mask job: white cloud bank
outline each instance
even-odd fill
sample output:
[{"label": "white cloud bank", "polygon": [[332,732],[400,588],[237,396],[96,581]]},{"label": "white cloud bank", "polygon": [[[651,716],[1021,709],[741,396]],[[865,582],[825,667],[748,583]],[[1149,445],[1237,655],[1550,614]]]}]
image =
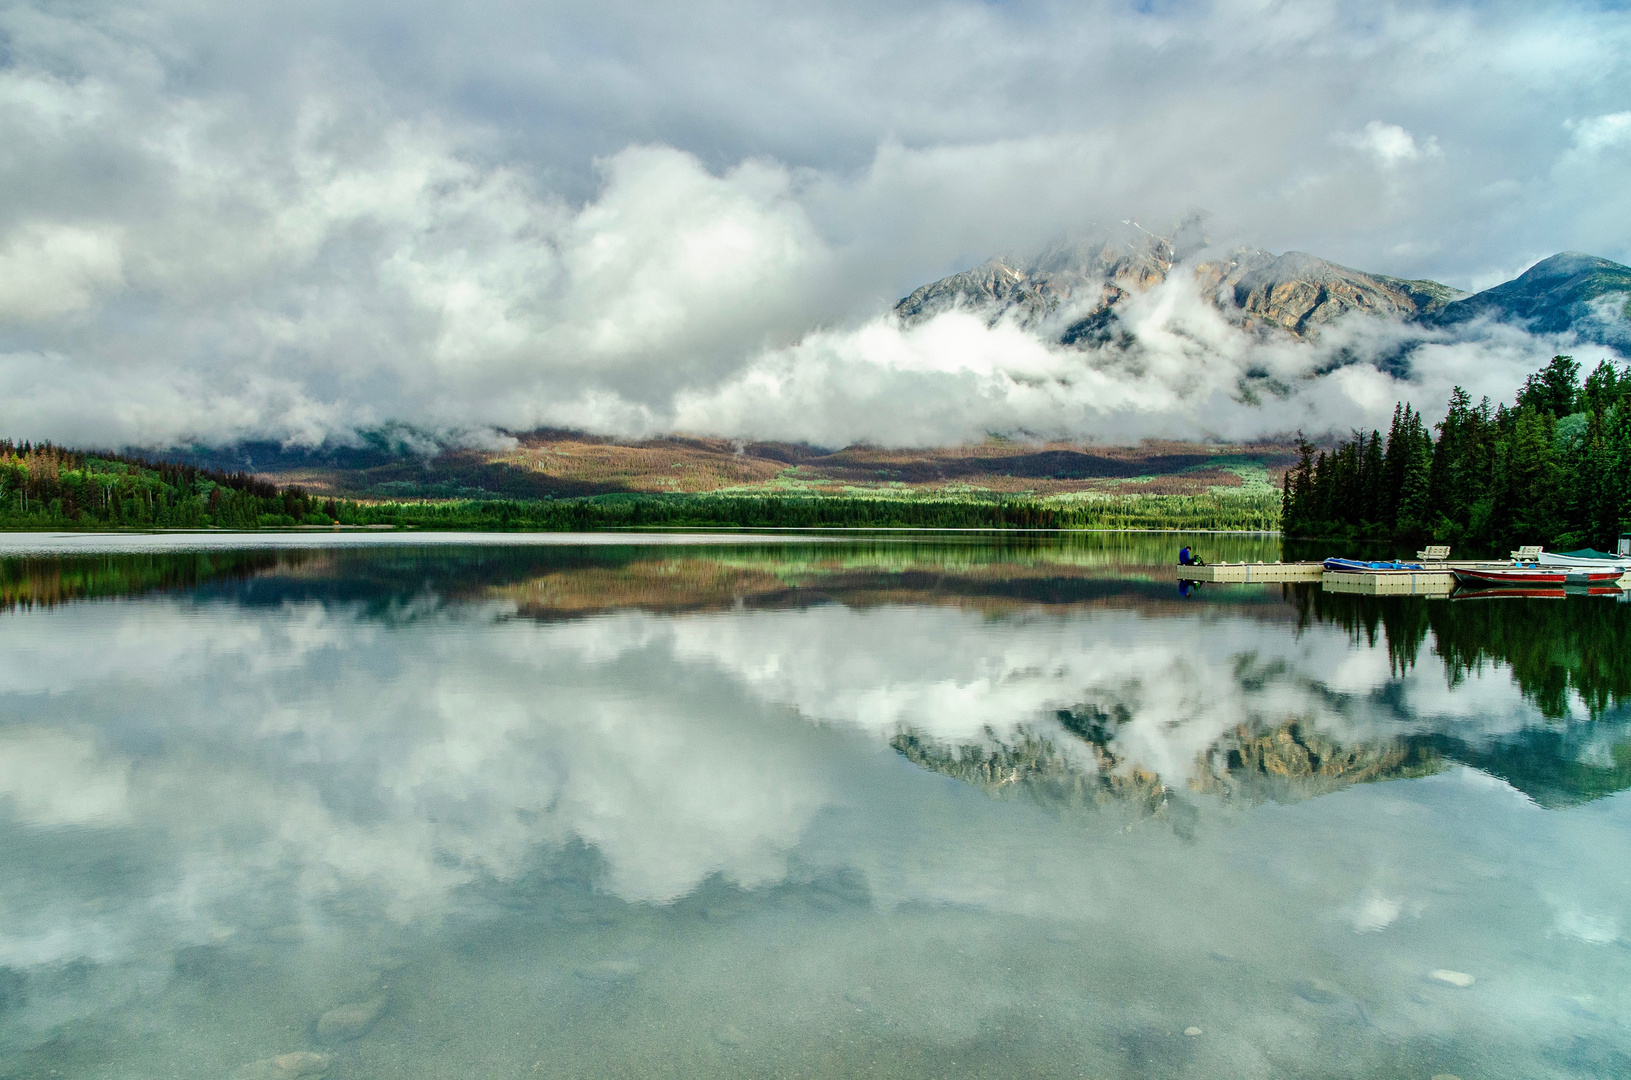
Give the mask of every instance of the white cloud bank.
[{"label": "white cloud bank", "polygon": [[1228,3],[1153,13],[940,4],[888,12],[837,5],[799,25],[727,4],[674,20],[659,10],[581,16],[524,8],[453,20],[436,10],[242,6],[229,17],[158,3],[80,14],[21,5],[0,14],[0,184],[0,433],[78,443],[159,444],[258,437],[310,444],[390,421],[467,434],[558,424],[632,436],[668,430],[834,442],[941,443],[1002,431],[1122,440],[1151,435],[1240,437],[1381,423],[1399,396],[1433,408],[1454,381],[1501,398],[1563,342],[1494,331],[1456,342],[1419,334],[1405,386],[1364,361],[1412,345],[1391,328],[1335,327],[1318,346],[1260,343],[1228,325],[1177,282],[1132,305],[1138,348],[1084,355],[955,315],[903,332],[883,314],[909,288],[1000,250],[1029,250],[1063,230],[1131,214],[1166,221],[1197,205],[1217,209],[1219,238],[1307,250],[1373,271],[1467,282],[1562,247],[1626,258],[1631,236],[1613,193],[1624,189],[1623,117],[1601,93],[1631,53],[1625,21],[1588,7],[1541,13],[1387,10],[1354,22],[1335,7],[1266,13]]}]

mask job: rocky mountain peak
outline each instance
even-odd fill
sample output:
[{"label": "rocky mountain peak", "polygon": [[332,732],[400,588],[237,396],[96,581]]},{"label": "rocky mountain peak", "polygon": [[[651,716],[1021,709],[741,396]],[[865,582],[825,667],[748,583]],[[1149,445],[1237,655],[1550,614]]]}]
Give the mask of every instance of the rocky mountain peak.
[{"label": "rocky mountain peak", "polygon": [[1057,243],[1029,262],[1002,257],[919,288],[896,305],[896,314],[910,326],[957,307],[984,315],[990,324],[1007,317],[1066,344],[1087,345],[1114,337],[1117,309],[1126,299],[1163,283],[1177,266],[1195,275],[1205,295],[1242,324],[1307,336],[1322,326],[1355,310],[1409,319],[1439,308],[1464,294],[1433,281],[1407,281],[1367,274],[1297,251],[1277,256],[1260,249],[1241,248],[1207,260],[1200,218],[1193,218],[1162,234],[1130,222],[1089,231],[1086,237]]},{"label": "rocky mountain peak", "polygon": [[1198,216],[1158,233],[1130,221],[1092,227],[1077,238],[1059,241],[1028,261],[1004,255],[917,289],[895,306],[895,314],[909,326],[956,308],[978,314],[991,324],[1007,318],[1051,341],[1081,347],[1110,343],[1127,333],[1119,318],[1126,300],[1161,284],[1174,273],[1192,273],[1203,294],[1229,319],[1260,333],[1312,338],[1332,322],[1356,314],[1446,327],[1479,319],[1513,323],[1539,333],[1575,333],[1581,340],[1608,345],[1631,357],[1631,267],[1571,250],[1541,261],[1513,280],[1472,296],[1436,281],[1400,279],[1350,268],[1298,250],[1276,255],[1263,249],[1242,247],[1220,253],[1208,245]]},{"label": "rocky mountain peak", "polygon": [[1032,259],[1021,261],[1008,256],[997,256],[976,267],[923,286],[896,304],[895,313],[910,326],[958,307],[983,314],[992,322],[1007,315],[1032,328],[1062,312],[1102,310],[1133,292],[1140,292],[1164,281],[1178,257],[1187,223],[1166,234],[1153,233],[1130,221],[1111,226],[1095,226],[1082,238],[1060,241]]},{"label": "rocky mountain peak", "polygon": [[1368,273],[1336,264],[1304,252],[1290,251],[1277,257],[1266,251],[1240,249],[1221,260],[1199,264],[1194,271],[1222,309],[1238,311],[1247,325],[1262,325],[1286,330],[1298,336],[1309,336],[1319,327],[1354,312],[1411,320],[1465,294],[1433,281],[1407,281]]},{"label": "rocky mountain peak", "polygon": [[1480,318],[1517,323],[1533,331],[1545,333],[1574,332],[1586,340],[1615,347],[1624,354],[1631,355],[1631,268],[1610,260],[1576,252],[1564,252],[1537,263],[1515,279],[1453,303],[1434,313],[1430,321],[1438,325],[1450,326]]}]

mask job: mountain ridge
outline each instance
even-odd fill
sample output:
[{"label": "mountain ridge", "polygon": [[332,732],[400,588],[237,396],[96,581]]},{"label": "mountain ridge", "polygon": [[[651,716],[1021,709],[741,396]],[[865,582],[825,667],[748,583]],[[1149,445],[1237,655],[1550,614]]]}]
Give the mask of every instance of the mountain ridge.
[{"label": "mountain ridge", "polygon": [[1537,333],[1575,333],[1582,341],[1609,346],[1631,357],[1631,268],[1597,256],[1567,251],[1536,263],[1516,279],[1472,295],[1430,279],[1404,279],[1358,270],[1297,250],[1276,255],[1264,249],[1241,247],[1215,254],[1190,220],[1164,236],[1129,223],[1122,230],[1104,230],[1092,240],[1055,244],[1030,261],[1002,255],[920,287],[894,305],[894,314],[906,326],[916,325],[947,311],[960,309],[983,315],[990,326],[1005,318],[1063,345],[1083,348],[1106,344],[1128,332],[1120,318],[1122,306],[1131,296],[1154,288],[1185,267],[1194,274],[1203,295],[1228,319],[1249,330],[1309,340],[1325,326],[1354,313],[1445,329],[1482,319],[1517,325]]},{"label": "mountain ridge", "polygon": [[1572,330],[1598,343],[1616,346],[1621,352],[1631,355],[1631,267],[1579,252],[1565,251],[1538,262],[1512,280],[1446,305],[1429,319],[1434,325],[1453,326],[1481,317],[1494,317],[1497,321],[1520,322],[1536,332],[1560,333]]}]

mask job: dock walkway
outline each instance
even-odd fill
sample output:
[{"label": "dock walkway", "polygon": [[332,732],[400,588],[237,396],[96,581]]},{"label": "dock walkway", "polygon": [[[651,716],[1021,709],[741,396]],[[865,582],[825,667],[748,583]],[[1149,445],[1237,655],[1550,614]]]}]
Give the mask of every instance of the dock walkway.
[{"label": "dock walkway", "polygon": [[1456,561],[1430,564],[1421,570],[1326,571],[1321,562],[1229,563],[1172,567],[1174,579],[1205,582],[1250,583],[1319,582],[1326,590],[1343,593],[1447,596],[1457,585],[1453,570],[1507,566],[1511,563],[1482,561]]},{"label": "dock walkway", "polygon": [[1257,562],[1253,563],[1222,563],[1199,566],[1173,566],[1175,579],[1208,582],[1269,582],[1320,581],[1323,571],[1322,563],[1309,563]]}]

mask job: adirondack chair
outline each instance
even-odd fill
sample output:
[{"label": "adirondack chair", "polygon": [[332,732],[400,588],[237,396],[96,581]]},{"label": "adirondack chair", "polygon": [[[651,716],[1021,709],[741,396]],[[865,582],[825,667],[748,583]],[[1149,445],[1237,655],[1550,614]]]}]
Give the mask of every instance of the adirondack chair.
[{"label": "adirondack chair", "polygon": [[1535,562],[1543,549],[1543,545],[1534,545],[1532,546],[1522,546],[1509,554],[1513,562]]},{"label": "adirondack chair", "polygon": [[1450,549],[1449,545],[1435,545],[1418,552],[1416,556],[1417,560],[1425,562],[1442,562],[1448,560]]}]

